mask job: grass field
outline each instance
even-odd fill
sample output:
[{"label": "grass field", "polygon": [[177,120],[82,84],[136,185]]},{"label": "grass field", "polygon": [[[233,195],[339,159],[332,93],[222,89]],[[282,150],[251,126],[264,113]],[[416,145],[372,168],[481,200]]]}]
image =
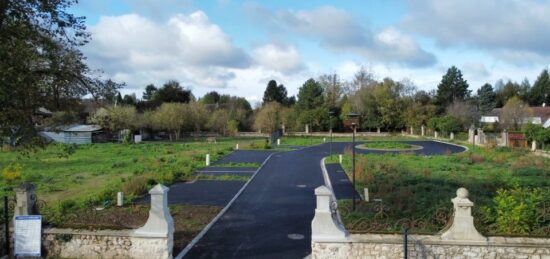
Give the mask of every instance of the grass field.
[{"label": "grass field", "polygon": [[[394,155],[388,154],[384,155],[370,154],[357,156],[356,165],[357,191],[363,193],[363,187],[368,187],[371,201],[359,203],[356,212],[351,212],[351,201],[340,201],[340,209],[345,225],[353,231],[367,231],[394,232],[401,231],[400,221],[413,220],[412,231],[431,233],[441,230],[447,222],[443,214],[448,217],[452,207],[450,200],[455,197],[457,188],[464,187],[469,190],[471,200],[475,203],[474,212],[477,227],[483,233],[489,235],[524,235],[547,236],[550,230],[550,160],[532,155],[525,151],[504,148],[496,149],[478,148],[471,151],[455,154],[436,156],[419,156],[411,154]],[[349,150],[344,157],[343,166],[351,179],[351,157]],[[336,162],[335,156],[326,163]],[[381,202],[373,202],[373,199],[381,199]]]},{"label": "grass field", "polygon": [[[63,145],[49,145],[47,148],[29,152],[16,151],[4,151],[0,153],[0,166],[2,173],[0,195],[14,192],[6,189],[25,181],[35,184],[38,198],[46,202],[46,207],[41,211],[46,215],[46,220],[57,221],[62,220],[62,215],[69,211],[114,201],[117,191],[123,191],[128,200],[146,192],[157,183],[170,184],[176,181],[184,181],[193,178],[192,174],[195,170],[205,166],[205,155],[210,153],[212,162],[231,152],[237,142],[241,149],[265,149],[265,139],[218,139],[217,143],[197,142],[163,143],[117,144]],[[221,177],[225,180],[235,180]]]}]

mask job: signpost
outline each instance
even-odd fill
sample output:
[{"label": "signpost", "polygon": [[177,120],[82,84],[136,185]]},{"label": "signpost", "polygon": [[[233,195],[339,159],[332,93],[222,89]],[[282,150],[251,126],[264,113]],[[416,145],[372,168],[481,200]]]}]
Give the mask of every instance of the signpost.
[{"label": "signpost", "polygon": [[32,257],[41,257],[41,237],[42,215],[22,215],[20,216],[15,216],[15,251],[14,253],[16,257],[20,256],[25,257],[27,256]]}]

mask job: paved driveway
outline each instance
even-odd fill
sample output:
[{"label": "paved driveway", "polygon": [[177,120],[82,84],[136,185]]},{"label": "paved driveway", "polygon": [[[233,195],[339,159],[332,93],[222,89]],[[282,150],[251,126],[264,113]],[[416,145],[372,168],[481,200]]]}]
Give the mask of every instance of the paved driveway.
[{"label": "paved driveway", "polygon": [[[329,144],[320,145],[293,151],[274,154],[258,172],[246,188],[227,211],[197,243],[190,249],[184,258],[303,258],[311,253],[310,241],[311,231],[311,221],[314,215],[315,203],[314,189],[324,184],[320,163],[321,159],[329,154]],[[423,150],[415,151],[419,154],[439,154],[449,152],[461,152],[464,148],[430,141],[406,141],[413,144],[425,146]],[[333,153],[342,153],[345,147],[351,147],[351,143],[335,143],[333,145]],[[367,153],[371,151],[358,150],[357,153]]]}]

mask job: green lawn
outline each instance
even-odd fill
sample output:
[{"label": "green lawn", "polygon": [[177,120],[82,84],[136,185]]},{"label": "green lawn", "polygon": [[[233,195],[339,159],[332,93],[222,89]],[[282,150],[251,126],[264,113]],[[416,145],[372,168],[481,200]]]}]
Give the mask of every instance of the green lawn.
[{"label": "green lawn", "polygon": [[[48,204],[42,210],[48,219],[55,220],[68,211],[106,202],[113,202],[118,191],[124,191],[128,200],[147,192],[155,183],[162,183],[168,185],[176,181],[183,181],[193,178],[192,174],[195,170],[205,166],[205,154],[210,153],[212,162],[232,151],[237,142],[241,148],[264,148],[265,139],[218,139],[217,143],[198,142],[158,143],[124,144],[53,145],[34,151],[4,151],[0,153],[0,168],[2,172],[0,183],[0,195],[7,193],[13,194],[13,190],[6,190],[24,181],[35,183],[38,198]],[[13,172],[5,172],[10,165],[19,165],[21,169],[20,178],[10,181],[6,178],[13,178]],[[234,180],[226,177],[221,176],[221,180]]]},{"label": "green lawn", "polygon": [[[355,212],[351,211],[351,201],[340,201],[340,209],[345,225],[353,231],[369,231],[392,232],[401,231],[401,223],[412,218],[412,231],[419,232],[434,233],[442,229],[447,222],[445,218],[450,216],[452,209],[451,199],[455,197],[457,188],[464,187],[469,190],[471,200],[475,203],[474,212],[477,227],[483,233],[489,235],[503,234],[508,235],[546,235],[550,229],[550,216],[548,212],[550,205],[550,160],[532,155],[527,151],[504,149],[487,149],[478,147],[471,151],[455,154],[436,156],[419,156],[411,154],[393,155],[379,155],[375,154],[357,155],[356,170],[357,190],[362,194],[364,186],[369,188],[370,203],[360,202]],[[344,157],[343,166],[351,177],[351,159],[349,149]],[[337,162],[337,157],[333,156],[327,163]],[[379,198],[381,201],[372,201]]]}]

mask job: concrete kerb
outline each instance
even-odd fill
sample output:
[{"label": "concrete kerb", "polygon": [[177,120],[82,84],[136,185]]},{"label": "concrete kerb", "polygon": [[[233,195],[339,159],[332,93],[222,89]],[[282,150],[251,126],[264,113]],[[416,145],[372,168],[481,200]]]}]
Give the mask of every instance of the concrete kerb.
[{"label": "concrete kerb", "polygon": [[174,258],[179,259],[183,258],[198,242],[223,215],[231,206],[234,202],[241,194],[255,177],[258,172],[260,171],[273,155],[280,153],[279,151],[274,153],[270,154],[257,170],[254,173],[251,177],[241,188],[233,198],[229,202],[216,216],[191,242]]},{"label": "concrete kerb", "polygon": [[[325,157],[321,160],[320,164],[322,171],[325,184],[331,191],[331,195],[333,200],[333,202],[337,202],[335,195],[330,179],[328,175],[328,171],[326,168],[325,161],[326,157]],[[341,216],[339,210],[336,209],[336,213],[338,222],[343,226]]]}]

